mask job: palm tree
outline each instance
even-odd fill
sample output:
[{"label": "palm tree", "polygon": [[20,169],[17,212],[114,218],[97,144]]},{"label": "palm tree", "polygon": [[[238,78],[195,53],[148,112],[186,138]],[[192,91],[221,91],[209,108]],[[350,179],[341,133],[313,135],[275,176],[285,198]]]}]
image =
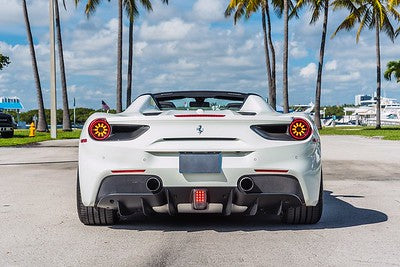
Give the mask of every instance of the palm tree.
[{"label": "palm tree", "polygon": [[[122,112],[122,47],[123,17],[123,9],[124,5],[129,18],[130,23],[129,30],[129,45],[128,68],[128,77],[127,100],[127,107],[130,103],[131,96],[132,76],[133,46],[133,30],[134,18],[139,15],[138,6],[137,8],[136,0],[118,0],[118,29],[117,52],[117,87],[116,94],[117,98],[116,103],[116,112]],[[88,17],[93,14],[98,6],[102,1],[100,0],[88,0],[86,5],[85,12]],[[140,0],[141,3],[148,11],[152,10],[151,0]],[[164,3],[168,4],[168,0],[160,0]],[[81,0],[75,0],[76,6]]]},{"label": "palm tree", "polygon": [[[124,4],[125,8],[129,21],[129,35],[128,39],[129,44],[128,53],[128,61],[127,84],[126,106],[127,108],[131,104],[132,92],[132,80],[133,58],[133,42],[134,42],[133,38],[133,34],[135,18],[139,16],[138,6],[137,8],[136,0],[124,0]],[[141,0],[142,6],[149,12],[153,10],[152,5],[150,0]],[[168,4],[168,0],[161,0],[164,4]]]},{"label": "palm tree", "polygon": [[30,24],[28,13],[27,9],[26,0],[22,0],[22,5],[25,23],[27,32],[27,36],[30,49],[31,59],[36,88],[37,97],[38,105],[38,122],[36,127],[38,132],[43,132],[48,131],[48,126],[46,120],[44,106],[43,97],[41,87],[40,78],[38,70],[36,55],[33,40]]},{"label": "palm tree", "polygon": [[283,96],[283,112],[288,114],[289,110],[288,87],[288,36],[289,28],[288,24],[289,18],[289,12],[288,1],[290,0],[283,0],[283,5],[284,27],[284,35],[283,56],[283,92],[282,90]]},{"label": "palm tree", "polygon": [[380,48],[380,32],[384,32],[393,42],[396,34],[391,21],[391,17],[400,22],[400,14],[396,11],[395,7],[400,4],[399,0],[335,0],[332,4],[335,10],[344,8],[349,10],[350,14],[345,19],[338,27],[332,36],[333,37],[341,30],[349,30],[353,29],[357,22],[359,25],[356,35],[356,42],[358,42],[361,33],[364,28],[367,27],[375,30],[376,59],[377,83],[376,97],[377,101],[376,107],[376,128],[381,129],[381,120],[380,115],[381,105],[381,71]]},{"label": "palm tree", "polygon": [[306,5],[310,6],[312,13],[310,24],[315,24],[319,19],[322,11],[324,12],[321,41],[320,46],[319,62],[317,76],[316,88],[315,109],[315,116],[314,120],[318,129],[322,129],[321,123],[320,112],[321,94],[322,78],[322,74],[324,59],[325,48],[327,28],[329,8],[329,0],[298,0],[297,4],[295,7],[295,11],[301,8]]},{"label": "palm tree", "polygon": [[384,77],[385,79],[390,81],[392,76],[393,75],[396,79],[398,84],[399,82],[400,84],[400,60],[398,61],[391,61],[387,63],[387,68],[385,72],[384,73]]},{"label": "palm tree", "polygon": [[[63,110],[63,130],[66,131],[71,131],[71,124],[69,108],[67,88],[65,69],[64,59],[63,52],[63,47],[61,31],[61,26],[60,22],[59,9],[58,0],[55,0],[55,16],[56,32],[58,48],[59,60],[60,68],[60,72],[62,88]],[[65,7],[65,0],[63,0],[64,9]]]},{"label": "palm tree", "polygon": [[122,112],[122,50],[123,46],[122,42],[123,26],[123,0],[118,0],[118,29],[117,50],[117,82],[116,97],[117,95],[116,104],[116,112],[118,113]]},{"label": "palm tree", "polygon": [[268,31],[268,40],[269,46],[271,50],[271,70],[272,84],[272,88],[270,91],[269,98],[269,102],[273,109],[276,110],[276,57],[274,45],[272,40],[271,21],[268,1],[265,1],[266,5],[265,4],[266,11]]},{"label": "palm tree", "polygon": [[[269,103],[273,109],[276,109],[276,82],[275,75],[276,71],[275,62],[275,52],[272,40],[271,33],[271,23],[270,18],[268,0],[231,0],[226,9],[225,14],[226,17],[231,16],[234,12],[234,25],[244,15],[247,20],[252,14],[256,12],[261,8],[262,21],[262,25],[264,40],[264,48],[266,68],[268,84],[269,99]],[[270,54],[269,49],[271,49],[271,55],[272,61],[270,58]]]},{"label": "palm tree", "polygon": [[[283,15],[284,25],[284,31],[283,54],[283,93],[283,112],[288,114],[289,110],[289,102],[288,81],[288,59],[289,53],[288,48],[289,20],[291,17],[296,16],[297,18],[297,12],[292,12],[294,9],[294,3],[290,0],[272,0],[276,12],[279,17]],[[289,12],[292,14],[289,16]]]}]

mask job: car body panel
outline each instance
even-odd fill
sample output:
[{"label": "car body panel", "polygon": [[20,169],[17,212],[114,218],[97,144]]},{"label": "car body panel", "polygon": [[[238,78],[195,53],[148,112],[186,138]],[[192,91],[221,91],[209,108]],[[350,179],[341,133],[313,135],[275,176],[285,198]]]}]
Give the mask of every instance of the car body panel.
[{"label": "car body panel", "polygon": [[[119,114],[95,113],[88,119],[83,128],[79,148],[79,169],[80,185],[83,204],[87,206],[96,206],[97,196],[99,189],[104,178],[111,175],[117,170],[132,170],[143,171],[142,175],[154,175],[160,177],[165,188],[194,187],[237,187],[239,178],[246,175],[265,174],[273,174],[277,171],[281,171],[286,175],[291,175],[297,178],[304,196],[304,205],[313,206],[317,204],[321,179],[321,149],[318,131],[308,115],[301,113],[281,114],[273,111],[261,97],[254,95],[248,96],[240,111],[222,110],[217,111],[209,110],[174,110],[162,111],[157,108],[151,95],[142,95],[124,112]],[[311,136],[303,141],[285,141],[267,140],[253,131],[249,126],[263,124],[290,124],[293,118],[302,118],[308,121],[313,129]],[[96,141],[90,138],[88,131],[88,124],[97,118],[105,118],[110,125],[146,125],[150,128],[134,140],[115,141]],[[179,173],[179,154],[184,152],[196,153],[207,152],[217,152],[222,154],[222,172],[213,174]],[[177,115],[185,115],[207,114],[214,114],[225,115],[222,117],[177,117]],[[256,114],[250,116],[241,114],[238,112],[250,112]],[[201,125],[202,131],[197,131]]]}]

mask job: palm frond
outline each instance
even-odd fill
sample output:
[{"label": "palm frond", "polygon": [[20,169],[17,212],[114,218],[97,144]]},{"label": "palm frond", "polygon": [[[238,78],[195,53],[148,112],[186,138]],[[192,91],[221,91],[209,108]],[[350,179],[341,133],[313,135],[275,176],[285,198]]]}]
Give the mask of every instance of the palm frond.
[{"label": "palm frond", "polygon": [[345,9],[349,10],[350,13],[355,12],[353,11],[357,10],[357,6],[355,5],[355,1],[349,0],[334,0],[331,5],[332,7],[333,5],[333,10],[335,11],[339,9]]},{"label": "palm frond", "polygon": [[[150,0],[140,0],[141,4],[144,8],[145,9],[148,11],[153,11],[152,4]],[[137,2],[134,0],[129,0],[132,1]]]},{"label": "palm frond", "polygon": [[348,31],[352,29],[357,21],[359,21],[359,16],[355,13],[353,12],[349,14],[345,19],[338,27],[334,33],[332,34],[331,38],[335,37],[339,31],[343,30],[347,30]]},{"label": "palm frond", "polygon": [[238,21],[239,21],[244,14],[245,16],[246,10],[246,8],[244,3],[242,2],[238,4],[236,11],[234,15],[234,23],[236,26],[237,22]]},{"label": "palm frond", "polygon": [[85,12],[87,16],[88,17],[89,17],[94,14],[97,8],[100,4],[103,1],[99,0],[88,0],[88,1],[85,8]]},{"label": "palm frond", "polygon": [[367,13],[366,12],[363,17],[358,28],[356,35],[356,41],[358,44],[360,36],[360,35],[362,31],[363,30],[365,25],[370,19],[369,15],[371,14]]},{"label": "palm frond", "polygon": [[236,0],[230,0],[230,1],[224,13],[225,17],[227,17],[231,16],[234,11],[235,11],[238,4],[238,1]]},{"label": "palm frond", "polygon": [[388,16],[387,15],[385,11],[384,13],[385,17],[384,18],[382,28],[381,28],[386,34],[390,39],[393,43],[396,35],[396,33],[393,27],[393,26],[390,21]]}]

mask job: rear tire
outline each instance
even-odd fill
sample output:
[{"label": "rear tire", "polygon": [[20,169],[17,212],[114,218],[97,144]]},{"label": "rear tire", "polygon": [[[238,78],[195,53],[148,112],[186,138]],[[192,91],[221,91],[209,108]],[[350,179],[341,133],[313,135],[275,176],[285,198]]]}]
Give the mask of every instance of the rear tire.
[{"label": "rear tire", "polygon": [[322,174],[321,179],[320,187],[319,198],[318,202],[316,206],[310,206],[290,207],[283,211],[281,216],[282,222],[289,224],[315,224],[319,222],[321,218],[323,209],[323,187]]},{"label": "rear tire", "polygon": [[114,225],[119,221],[119,217],[117,211],[115,210],[101,208],[97,208],[86,206],[82,203],[81,196],[79,180],[78,176],[77,183],[77,208],[78,216],[81,222],[86,225]]},{"label": "rear tire", "polygon": [[12,132],[5,132],[1,133],[1,136],[4,138],[12,138],[14,135],[14,131],[10,131]]}]

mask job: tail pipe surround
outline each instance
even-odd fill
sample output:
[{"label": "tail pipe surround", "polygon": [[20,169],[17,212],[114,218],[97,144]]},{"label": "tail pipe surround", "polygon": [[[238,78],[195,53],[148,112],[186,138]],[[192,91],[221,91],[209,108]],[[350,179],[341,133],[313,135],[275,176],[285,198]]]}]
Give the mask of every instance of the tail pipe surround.
[{"label": "tail pipe surround", "polygon": [[159,192],[162,188],[162,184],[160,180],[154,177],[150,177],[146,182],[146,187],[150,192],[155,193]]},{"label": "tail pipe surround", "polygon": [[254,187],[254,182],[252,178],[248,177],[244,177],[239,180],[238,185],[239,189],[244,192],[248,192],[252,190]]}]

